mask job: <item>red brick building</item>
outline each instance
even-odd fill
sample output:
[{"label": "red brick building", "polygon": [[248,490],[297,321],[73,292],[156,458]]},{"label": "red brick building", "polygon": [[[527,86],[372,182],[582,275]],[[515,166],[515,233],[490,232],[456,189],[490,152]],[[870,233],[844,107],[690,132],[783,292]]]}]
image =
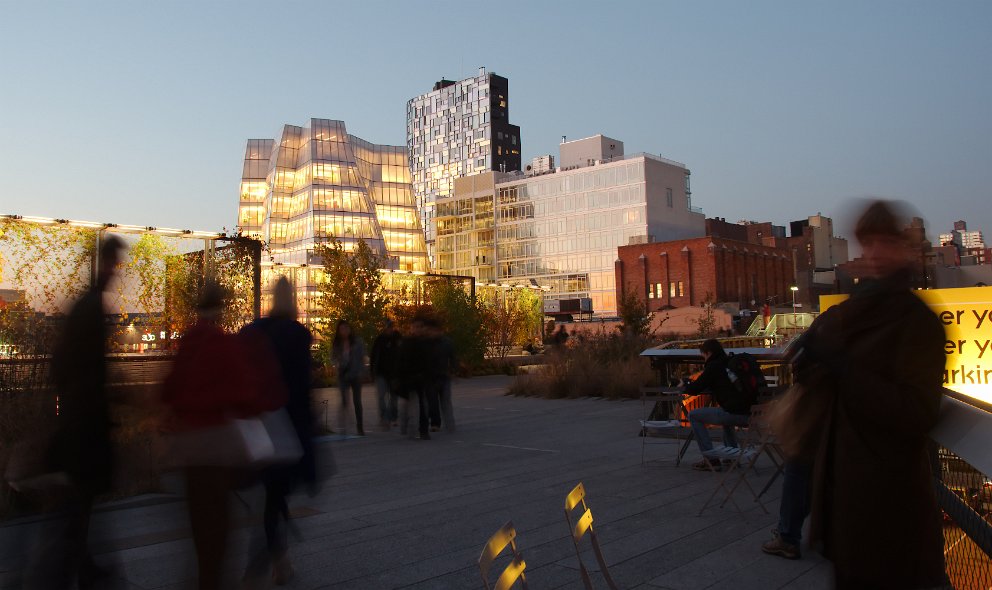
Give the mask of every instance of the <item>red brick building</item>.
[{"label": "red brick building", "polygon": [[791,301],[790,287],[794,279],[794,264],[791,250],[713,236],[692,239],[624,246],[618,247],[618,258],[615,264],[616,287],[618,298],[630,289],[645,299],[651,312],[668,306],[677,307],[699,305],[711,294],[714,302],[737,303],[743,307],[754,307],[770,299],[780,305]]}]

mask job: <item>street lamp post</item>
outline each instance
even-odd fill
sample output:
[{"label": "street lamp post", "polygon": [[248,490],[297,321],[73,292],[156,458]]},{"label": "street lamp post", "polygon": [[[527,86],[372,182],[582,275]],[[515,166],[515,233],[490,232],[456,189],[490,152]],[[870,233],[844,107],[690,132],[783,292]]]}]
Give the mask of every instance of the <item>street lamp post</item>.
[{"label": "street lamp post", "polygon": [[797,322],[796,301],[796,293],[798,290],[797,286],[794,285],[789,288],[792,294],[793,319],[793,326],[795,326]]}]

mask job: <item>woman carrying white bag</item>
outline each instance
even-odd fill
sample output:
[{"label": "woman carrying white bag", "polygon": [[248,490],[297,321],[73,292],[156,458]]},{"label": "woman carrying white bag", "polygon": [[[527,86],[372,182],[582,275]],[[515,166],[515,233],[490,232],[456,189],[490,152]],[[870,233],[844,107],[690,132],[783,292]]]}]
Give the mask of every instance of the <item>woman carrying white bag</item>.
[{"label": "woman carrying white bag", "polygon": [[224,333],[219,324],[225,297],[224,289],[209,281],[202,289],[198,307],[198,322],[183,335],[175,362],[163,388],[163,402],[171,411],[169,449],[171,462],[182,467],[185,475],[187,505],[198,564],[198,587],[202,590],[221,588],[230,519],[229,504],[237,478],[248,468],[254,468],[272,457],[275,449],[261,417],[267,412],[272,412],[284,406],[287,399],[274,360],[265,358],[247,338]]}]

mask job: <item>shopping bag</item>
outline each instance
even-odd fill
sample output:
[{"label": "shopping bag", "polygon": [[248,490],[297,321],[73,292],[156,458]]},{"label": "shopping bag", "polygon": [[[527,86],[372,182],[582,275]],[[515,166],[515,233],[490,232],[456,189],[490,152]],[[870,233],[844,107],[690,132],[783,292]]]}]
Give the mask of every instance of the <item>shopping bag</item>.
[{"label": "shopping bag", "polygon": [[230,420],[216,426],[172,433],[167,436],[167,463],[173,467],[210,466],[240,468],[251,468],[269,459],[274,453],[271,440],[263,423],[258,418]]},{"label": "shopping bag", "polygon": [[299,461],[303,454],[303,450],[299,440],[299,436],[286,410],[280,409],[275,411],[262,414],[261,421],[266,431],[271,447],[267,456],[259,461],[269,464],[291,464]]}]

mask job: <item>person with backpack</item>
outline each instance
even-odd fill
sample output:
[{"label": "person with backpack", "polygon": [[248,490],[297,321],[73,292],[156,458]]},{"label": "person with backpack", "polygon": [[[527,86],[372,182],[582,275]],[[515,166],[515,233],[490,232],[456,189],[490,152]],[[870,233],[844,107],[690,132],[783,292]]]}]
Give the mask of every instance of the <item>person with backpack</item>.
[{"label": "person with backpack", "polygon": [[[701,344],[699,349],[704,359],[704,369],[698,378],[688,383],[683,390],[686,395],[710,394],[716,405],[694,409],[689,412],[689,423],[704,459],[692,466],[698,470],[719,470],[723,467],[720,458],[715,455],[713,443],[707,430],[707,425],[722,425],[724,448],[739,449],[733,427],[747,425],[750,415],[750,409],[756,398],[758,378],[753,375],[752,371],[759,373],[752,357],[737,359],[728,356],[719,342],[714,339],[708,339]],[[732,359],[735,367],[730,367]]]}]

